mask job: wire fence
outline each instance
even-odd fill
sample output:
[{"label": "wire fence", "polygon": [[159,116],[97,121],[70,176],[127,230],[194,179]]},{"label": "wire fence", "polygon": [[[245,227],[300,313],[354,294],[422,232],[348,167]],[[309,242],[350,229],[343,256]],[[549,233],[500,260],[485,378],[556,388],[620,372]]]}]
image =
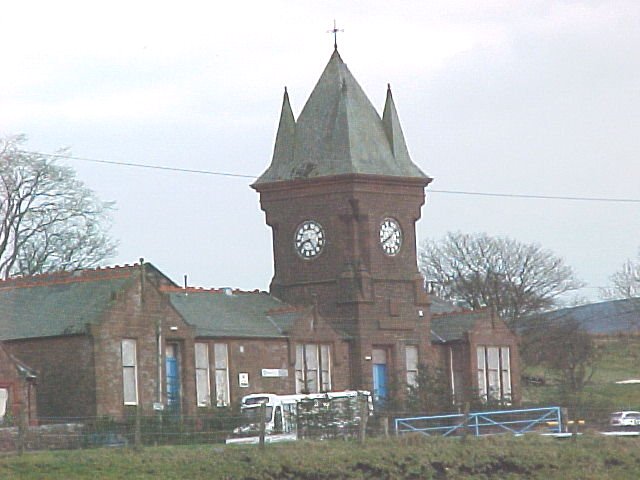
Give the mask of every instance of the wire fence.
[{"label": "wire fence", "polygon": [[[38,425],[0,425],[0,452],[21,452],[30,450],[79,449],[106,447],[123,447],[204,444],[221,444],[232,438],[244,437],[256,439],[256,444],[262,427],[263,434],[272,439],[285,432],[273,429],[271,425],[248,424],[246,415],[225,409],[208,415],[189,416],[172,414],[164,412],[150,415],[133,415],[122,418],[102,417],[41,417]],[[300,403],[289,431],[295,434],[287,439],[358,439],[368,422],[362,424],[360,410],[348,408],[333,409],[312,407]],[[368,424],[371,434],[377,434],[376,421]]]},{"label": "wire fence", "polygon": [[[481,424],[488,434],[507,434],[522,422],[522,410],[510,409],[499,411],[500,415],[487,420],[487,412],[454,412],[428,417],[410,418],[398,412],[377,412],[373,415],[358,406],[346,404],[341,408],[326,408],[321,402],[314,405],[298,405],[291,430],[253,423],[247,430],[247,416],[231,409],[225,409],[195,416],[178,415],[165,412],[148,415],[133,415],[122,418],[102,417],[45,417],[39,419],[40,425],[0,425],[0,452],[18,452],[44,450],[210,444],[223,444],[228,440],[240,437],[253,437],[256,443],[261,430],[267,441],[277,441],[278,434],[288,434],[281,437],[288,440],[303,439],[340,439],[363,440],[367,437],[413,433],[431,434],[464,435]],[[561,418],[542,418],[535,421],[535,428],[526,428],[526,433],[564,432],[597,433],[619,432],[640,436],[640,415],[615,415],[609,410],[597,410],[581,416],[574,410],[563,408]],[[474,419],[473,414],[482,419],[480,423]],[[507,427],[500,426],[503,421]]]}]

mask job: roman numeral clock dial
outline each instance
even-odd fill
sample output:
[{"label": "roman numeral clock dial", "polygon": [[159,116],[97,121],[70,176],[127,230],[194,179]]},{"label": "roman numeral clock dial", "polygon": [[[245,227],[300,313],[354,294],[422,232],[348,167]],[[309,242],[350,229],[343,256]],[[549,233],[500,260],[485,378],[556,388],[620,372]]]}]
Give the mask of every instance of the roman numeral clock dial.
[{"label": "roman numeral clock dial", "polygon": [[323,250],[325,243],[325,235],[322,226],[318,223],[312,220],[307,220],[298,226],[295,233],[294,246],[297,253],[302,259],[312,259],[318,256]]},{"label": "roman numeral clock dial", "polygon": [[380,223],[379,236],[380,244],[385,254],[389,256],[395,256],[399,251],[402,244],[402,231],[398,222],[398,221],[392,218],[386,218]]}]

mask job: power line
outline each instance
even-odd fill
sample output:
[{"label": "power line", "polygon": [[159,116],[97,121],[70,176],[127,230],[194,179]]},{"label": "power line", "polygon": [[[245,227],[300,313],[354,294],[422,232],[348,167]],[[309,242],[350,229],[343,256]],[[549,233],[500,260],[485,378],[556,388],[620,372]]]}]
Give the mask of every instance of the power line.
[{"label": "power line", "polygon": [[[526,194],[508,193],[482,192],[455,190],[450,190],[428,189],[429,193],[475,196],[547,200],[579,201],[592,202],[625,203],[640,203],[640,199],[630,198],[595,197],[579,196]],[[163,166],[129,162],[125,162],[102,160],[80,157],[64,154],[53,154],[31,151],[24,151],[28,153],[43,156],[89,162],[93,163],[142,168],[157,170],[230,177],[256,179],[257,175],[251,175],[196,169]]]},{"label": "power line", "polygon": [[191,173],[222,176],[245,178],[249,178],[253,179],[258,178],[254,175],[248,175],[204,170],[162,166],[137,163],[102,160],[86,158],[63,154],[52,154],[30,151],[24,151],[27,153],[43,156],[76,160],[94,163],[143,168],[167,171],[172,171],[186,173]]},{"label": "power line", "polygon": [[462,195],[515,198],[534,199],[557,200],[585,201],[596,202],[607,202],[630,203],[640,203],[640,199],[624,198],[591,197],[573,196],[546,195],[526,194],[501,193],[485,192],[458,191],[450,190],[428,190],[433,193],[440,193]]}]

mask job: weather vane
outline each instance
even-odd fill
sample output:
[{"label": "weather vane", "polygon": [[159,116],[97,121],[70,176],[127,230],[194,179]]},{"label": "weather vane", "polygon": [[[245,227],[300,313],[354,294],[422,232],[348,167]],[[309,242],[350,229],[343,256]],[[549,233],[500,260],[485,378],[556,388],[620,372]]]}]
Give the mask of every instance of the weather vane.
[{"label": "weather vane", "polygon": [[327,33],[333,33],[334,37],[334,49],[337,50],[337,33],[340,32],[344,32],[344,30],[343,29],[339,29],[337,28],[335,18],[333,24],[333,28],[332,30],[328,30]]}]

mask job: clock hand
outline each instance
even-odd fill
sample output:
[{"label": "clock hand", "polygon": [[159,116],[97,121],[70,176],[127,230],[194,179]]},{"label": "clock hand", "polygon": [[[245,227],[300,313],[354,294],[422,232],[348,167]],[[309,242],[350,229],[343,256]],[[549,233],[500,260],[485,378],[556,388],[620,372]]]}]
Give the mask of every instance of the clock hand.
[{"label": "clock hand", "polygon": [[[301,246],[302,246],[304,250],[312,250],[315,246],[315,245],[311,238],[307,238],[302,244]],[[306,247],[307,243],[309,246],[309,248]]]}]

